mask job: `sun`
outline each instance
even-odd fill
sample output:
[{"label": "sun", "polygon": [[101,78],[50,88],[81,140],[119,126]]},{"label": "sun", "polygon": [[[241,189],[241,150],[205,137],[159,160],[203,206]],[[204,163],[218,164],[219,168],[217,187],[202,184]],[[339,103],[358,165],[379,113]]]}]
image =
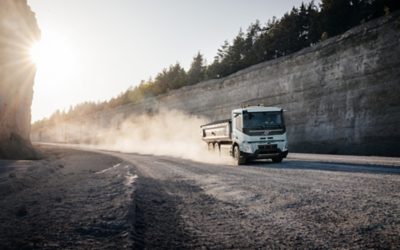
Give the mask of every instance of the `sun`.
[{"label": "sun", "polygon": [[76,57],[71,45],[68,40],[59,36],[50,34],[42,34],[41,40],[33,44],[30,49],[30,59],[36,66],[39,72],[40,72],[48,78],[54,78],[65,77],[72,72],[76,65]]},{"label": "sun", "polygon": [[39,42],[35,42],[32,46],[30,50],[30,58],[33,63],[37,65],[39,64],[42,56],[41,57],[42,52],[40,51],[43,50],[39,47],[41,47],[41,43]]}]

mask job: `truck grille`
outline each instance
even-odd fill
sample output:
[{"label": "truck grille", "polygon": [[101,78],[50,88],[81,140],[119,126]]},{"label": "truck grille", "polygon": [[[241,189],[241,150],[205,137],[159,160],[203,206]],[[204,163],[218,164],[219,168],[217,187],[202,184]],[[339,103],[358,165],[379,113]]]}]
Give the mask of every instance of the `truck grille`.
[{"label": "truck grille", "polygon": [[278,152],[278,149],[276,144],[271,144],[267,145],[259,145],[258,148],[259,149],[258,152],[259,154],[276,153]]},{"label": "truck grille", "polygon": [[270,130],[256,130],[252,129],[252,130],[244,128],[242,132],[248,135],[255,136],[273,135],[280,135],[284,133],[285,133],[285,131],[284,129]]}]

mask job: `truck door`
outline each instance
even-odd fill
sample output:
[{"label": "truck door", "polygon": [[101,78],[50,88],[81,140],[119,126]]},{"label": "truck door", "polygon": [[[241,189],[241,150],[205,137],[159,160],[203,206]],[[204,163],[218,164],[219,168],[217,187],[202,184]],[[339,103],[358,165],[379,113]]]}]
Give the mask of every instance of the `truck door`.
[{"label": "truck door", "polygon": [[232,127],[232,139],[237,140],[239,138],[239,134],[242,132],[243,126],[243,117],[241,113],[236,113],[238,114],[234,114],[233,118]]}]

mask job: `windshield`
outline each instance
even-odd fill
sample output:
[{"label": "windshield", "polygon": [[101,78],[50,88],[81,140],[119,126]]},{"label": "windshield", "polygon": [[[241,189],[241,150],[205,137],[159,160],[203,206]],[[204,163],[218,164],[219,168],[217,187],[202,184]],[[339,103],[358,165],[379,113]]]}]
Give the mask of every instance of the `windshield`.
[{"label": "windshield", "polygon": [[282,112],[249,112],[247,113],[243,113],[243,128],[252,130],[263,129],[280,129],[284,127],[282,116]]}]

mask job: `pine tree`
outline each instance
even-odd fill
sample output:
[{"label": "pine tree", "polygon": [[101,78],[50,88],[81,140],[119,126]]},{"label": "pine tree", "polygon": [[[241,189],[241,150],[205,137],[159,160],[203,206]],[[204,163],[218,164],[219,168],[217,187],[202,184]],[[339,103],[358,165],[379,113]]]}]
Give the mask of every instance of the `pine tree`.
[{"label": "pine tree", "polygon": [[202,81],[205,80],[205,73],[206,69],[205,64],[205,59],[204,61],[203,56],[199,51],[198,54],[194,57],[189,70],[187,76],[188,85],[192,85]]}]

